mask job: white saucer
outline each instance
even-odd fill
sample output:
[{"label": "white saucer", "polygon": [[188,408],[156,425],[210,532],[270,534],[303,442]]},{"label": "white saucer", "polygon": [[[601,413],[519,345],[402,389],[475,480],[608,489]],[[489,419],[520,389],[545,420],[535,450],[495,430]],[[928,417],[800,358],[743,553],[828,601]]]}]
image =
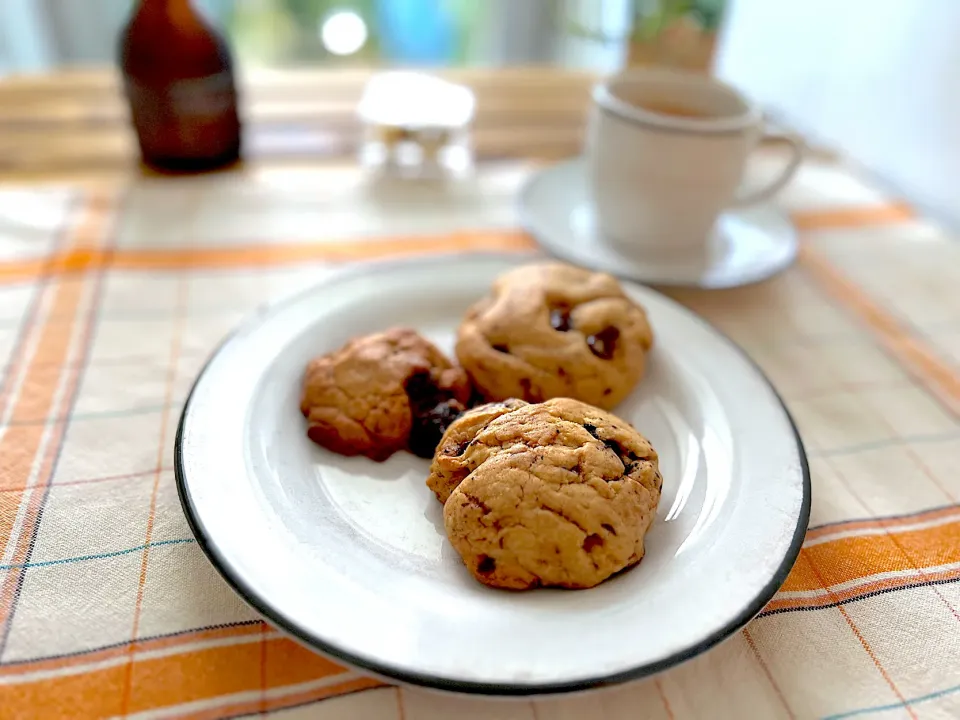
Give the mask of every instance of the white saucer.
[{"label": "white saucer", "polygon": [[794,260],[798,247],[795,229],[786,217],[771,204],[763,204],[724,213],[715,227],[710,257],[706,261],[650,258],[641,261],[626,257],[607,243],[596,228],[593,209],[588,197],[583,160],[579,158],[552,166],[534,175],[522,190],[519,198],[521,222],[548,253],[581,266],[612,273],[621,277],[655,285],[688,286],[710,289],[735,287],[761,281],[787,268]]},{"label": "white saucer", "polygon": [[644,379],[614,411],[642,431],[658,450],[664,486],[656,520],[646,539],[646,555],[637,566],[589,590],[497,591],[475,582],[445,536],[440,505],[425,484],[429,462],[402,451],[383,463],[339,456],[309,442],[298,403],[304,367],[311,357],[340,347],[348,338],[398,325],[412,325],[449,353],[466,308],[487,292],[496,276],[530,258],[477,254],[361,265],[324,280],[322,284],[253,316],[224,343],[197,380],[182,416],[174,454],[180,498],[200,545],[224,577],[252,605],[300,641],[362,670],[404,682],[461,692],[500,695],[552,694],[600,686],[653,673],[693,657],[737,631],[764,606],[784,581],[799,552],[810,510],[810,482],[803,450],[788,413],[763,375],[734,344],[690,311],[651,289],[624,282],[626,293],[646,307],[657,338]]}]

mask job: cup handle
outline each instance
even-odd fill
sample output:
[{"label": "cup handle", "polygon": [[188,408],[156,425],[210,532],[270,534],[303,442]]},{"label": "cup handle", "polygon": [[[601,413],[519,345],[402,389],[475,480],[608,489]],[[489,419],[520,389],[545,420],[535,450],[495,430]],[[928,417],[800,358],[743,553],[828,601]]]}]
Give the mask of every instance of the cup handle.
[{"label": "cup handle", "polygon": [[787,143],[791,149],[792,156],[779,176],[763,188],[751,193],[737,197],[734,202],[734,207],[742,207],[758,203],[766,200],[777,193],[790,182],[804,159],[806,147],[805,143],[799,135],[790,131],[779,129],[775,132],[768,131],[764,135],[763,142],[780,142]]}]

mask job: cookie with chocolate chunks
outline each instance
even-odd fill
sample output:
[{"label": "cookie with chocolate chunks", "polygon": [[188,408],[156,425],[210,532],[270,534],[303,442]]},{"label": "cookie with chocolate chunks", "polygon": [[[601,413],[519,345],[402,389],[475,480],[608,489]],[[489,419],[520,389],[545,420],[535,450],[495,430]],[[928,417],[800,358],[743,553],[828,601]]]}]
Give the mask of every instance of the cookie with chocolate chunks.
[{"label": "cookie with chocolate chunks", "polygon": [[421,457],[430,458],[445,430],[465,409],[471,395],[471,386],[464,370],[450,362],[437,347],[410,328],[394,328],[383,332],[352,339],[336,351],[314,358],[307,367],[303,382],[300,409],[307,421],[307,436],[317,444],[343,455],[363,455],[380,462],[404,447]]},{"label": "cookie with chocolate chunks", "polygon": [[471,306],[459,328],[456,349],[457,357],[479,391],[490,401],[517,397],[533,403],[559,397],[572,397],[609,410],[629,394],[644,374],[645,358],[654,340],[645,310],[628,296],[614,277],[556,262],[522,266],[498,277],[487,296]]},{"label": "cookie with chocolate chunks", "polygon": [[488,405],[467,412],[450,426],[440,443],[426,484],[444,504],[443,516],[447,537],[475,578],[488,586],[518,590],[542,586],[589,588],[640,561],[645,551],[644,538],[655,517],[663,483],[655,450],[639,432],[617,416],[575,400],[563,398],[532,405],[516,400]]}]

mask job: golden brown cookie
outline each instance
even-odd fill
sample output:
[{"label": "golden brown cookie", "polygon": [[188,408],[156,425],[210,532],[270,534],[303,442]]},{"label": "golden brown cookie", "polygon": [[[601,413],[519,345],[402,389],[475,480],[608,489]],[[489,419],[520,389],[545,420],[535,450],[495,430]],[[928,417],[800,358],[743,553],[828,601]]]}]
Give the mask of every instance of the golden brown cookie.
[{"label": "golden brown cookie", "polygon": [[309,363],[305,374],[300,408],[308,423],[307,436],[318,444],[343,455],[364,455],[380,462],[404,447],[423,457],[431,457],[444,430],[463,411],[472,391],[465,371],[454,365],[430,342],[410,328],[395,328],[384,332],[353,339],[337,351],[316,358]]},{"label": "golden brown cookie", "polygon": [[662,484],[657,455],[649,442],[626,422],[609,413],[575,400],[560,398],[537,404],[522,404],[512,409],[488,405],[466,413],[449,427],[438,448],[427,483],[444,503],[444,522],[448,538],[472,574],[483,584],[501,588],[524,589],[540,586],[587,588],[638,562],[644,554],[644,537],[655,516]]},{"label": "golden brown cookie", "polygon": [[494,283],[489,295],[471,306],[459,329],[455,354],[477,388],[489,401],[517,397],[534,403],[557,397],[573,397],[607,409],[612,408],[630,393],[644,373],[646,353],[653,343],[652,333],[645,311],[627,296],[614,277],[559,263],[546,263],[521,267],[501,275]]}]

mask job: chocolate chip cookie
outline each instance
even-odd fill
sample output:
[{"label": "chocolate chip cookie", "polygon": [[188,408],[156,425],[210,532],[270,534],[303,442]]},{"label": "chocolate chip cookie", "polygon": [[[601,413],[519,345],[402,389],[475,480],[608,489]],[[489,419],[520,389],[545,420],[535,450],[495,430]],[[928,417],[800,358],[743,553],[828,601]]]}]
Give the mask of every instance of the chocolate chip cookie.
[{"label": "chocolate chip cookie", "polygon": [[493,587],[519,589],[547,586],[587,589],[641,560],[644,554],[644,537],[655,516],[662,484],[657,455],[650,443],[626,422],[606,412],[575,400],[563,398],[532,405],[518,401],[482,406],[466,413],[451,425],[438,446],[427,484],[444,504],[444,523],[449,540],[477,581]]},{"label": "chocolate chip cookie", "polygon": [[353,339],[337,351],[312,359],[306,370],[300,408],[308,423],[307,436],[318,444],[342,455],[363,455],[379,462],[405,447],[421,457],[431,458],[444,431],[465,408],[472,392],[466,372],[454,365],[430,342],[410,328],[395,328],[384,332]]},{"label": "chocolate chip cookie", "polygon": [[644,373],[646,352],[650,349],[654,338],[644,310],[628,297],[614,277],[555,262],[520,267],[497,278],[488,296],[471,306],[459,329],[455,353],[476,387],[488,401],[517,397],[534,403],[557,397],[571,397],[605,408],[612,408],[630,393]]}]

